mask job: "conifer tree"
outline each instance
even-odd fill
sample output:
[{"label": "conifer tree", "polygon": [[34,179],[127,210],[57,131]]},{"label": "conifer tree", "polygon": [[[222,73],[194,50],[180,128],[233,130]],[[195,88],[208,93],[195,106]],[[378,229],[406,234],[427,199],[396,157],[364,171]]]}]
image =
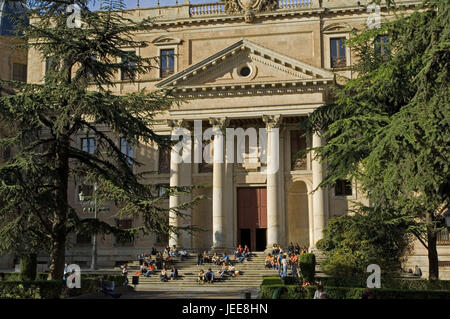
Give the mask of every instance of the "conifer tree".
[{"label": "conifer tree", "polygon": [[[103,2],[101,11],[89,11],[89,1],[32,1],[28,3],[27,17],[31,23],[20,25],[20,30],[24,35],[29,52],[38,52],[49,64],[42,84],[26,84],[15,82],[1,83],[12,89],[15,94],[0,98],[0,112],[1,124],[7,133],[0,137],[0,147],[11,147],[14,155],[5,163],[0,165],[0,250],[7,251],[46,249],[50,255],[50,279],[62,279],[68,236],[72,233],[112,233],[118,236],[132,236],[140,234],[194,231],[195,227],[173,227],[168,224],[168,211],[161,202],[169,195],[191,192],[192,187],[169,188],[161,197],[151,184],[150,176],[144,172],[136,173],[141,164],[121,151],[115,137],[122,137],[135,146],[153,141],[164,147],[170,147],[170,142],[155,133],[152,128],[155,122],[155,115],[168,109],[176,100],[167,92],[142,90],[124,95],[115,95],[111,90],[119,73],[133,80],[140,74],[148,73],[154,66],[154,58],[135,55],[123,48],[145,47],[147,43],[136,38],[135,33],[152,29],[152,22],[149,18],[136,21],[128,18],[125,12],[117,11],[123,5],[121,0],[113,0],[107,3]],[[141,226],[124,230],[95,219],[81,219],[69,203],[69,182],[74,180],[98,184],[100,200],[113,200],[118,208],[118,216],[138,216],[144,221]],[[92,153],[83,151],[77,143],[75,134],[88,131],[96,140],[96,151]],[[81,10],[81,28],[69,24],[66,9],[69,4],[78,5]],[[203,197],[199,196],[170,210],[182,216],[182,211],[193,205]]]},{"label": "conifer tree", "polygon": [[[348,81],[334,91],[334,102],[317,109],[303,125],[311,131],[320,132],[327,141],[326,145],[315,150],[328,165],[328,175],[321,185],[332,185],[340,178],[353,178],[367,195],[371,205],[390,212],[394,211],[396,217],[409,224],[408,230],[428,249],[429,279],[438,279],[439,273],[436,243],[438,232],[444,228],[443,213],[449,206],[450,120],[449,94],[450,28],[450,8],[446,0],[426,0],[409,15],[396,11],[394,20],[383,22],[381,28],[368,29],[358,33],[347,43],[358,56],[358,61],[354,67],[359,76]],[[380,41],[380,36],[387,36],[387,42]]]}]

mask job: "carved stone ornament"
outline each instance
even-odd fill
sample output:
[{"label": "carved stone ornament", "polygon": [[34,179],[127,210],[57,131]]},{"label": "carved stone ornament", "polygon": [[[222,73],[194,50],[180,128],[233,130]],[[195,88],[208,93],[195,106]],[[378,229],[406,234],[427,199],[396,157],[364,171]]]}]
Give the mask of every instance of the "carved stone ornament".
[{"label": "carved stone ornament", "polygon": [[278,0],[225,0],[225,11],[229,14],[244,13],[245,22],[250,23],[252,22],[255,16],[255,13],[265,11],[270,11],[276,9],[278,5]]}]

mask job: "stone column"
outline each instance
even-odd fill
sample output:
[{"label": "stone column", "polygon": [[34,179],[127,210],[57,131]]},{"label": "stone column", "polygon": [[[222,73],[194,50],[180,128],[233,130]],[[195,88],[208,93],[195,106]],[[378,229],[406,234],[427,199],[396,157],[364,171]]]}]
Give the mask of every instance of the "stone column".
[{"label": "stone column", "polygon": [[267,136],[267,211],[267,249],[271,248],[274,243],[281,244],[282,238],[283,238],[282,229],[283,219],[281,215],[280,204],[280,198],[278,193],[279,183],[279,165],[280,167],[279,158],[280,160],[279,151],[279,129],[282,119],[280,115],[275,115],[273,116],[263,116],[263,120],[266,124]]},{"label": "stone column", "polygon": [[[314,159],[315,155],[313,153],[312,168],[313,186],[313,190],[315,190],[313,194],[313,198],[314,238],[314,247],[318,240],[323,239],[323,230],[325,226],[326,221],[325,208],[325,190],[322,188],[317,188],[323,179],[323,164],[321,163],[319,158]],[[318,147],[322,145],[322,140],[320,136],[316,133],[314,133],[312,139],[312,148]]]},{"label": "stone column", "polygon": [[225,148],[225,129],[228,123],[227,118],[210,118],[209,121],[212,126],[214,136],[213,147],[213,214],[212,219],[213,245],[213,249],[220,250],[227,248],[226,243],[224,204],[225,174],[225,156],[224,152]]},{"label": "stone column", "polygon": [[[170,160],[170,187],[178,187],[192,184],[191,183],[191,163],[177,162],[174,155],[176,153],[183,155],[180,151],[172,148]],[[185,209],[179,212],[184,215],[182,216],[173,211],[169,211],[169,224],[174,227],[178,227],[189,226],[191,222],[190,216],[191,214],[191,209]],[[182,247],[187,249],[191,248],[191,235],[185,231],[181,231],[178,235],[174,233],[170,233],[169,244],[171,246],[175,245],[178,247]],[[179,193],[178,195],[173,195],[169,197],[169,208],[175,208],[184,203],[190,201],[190,197]],[[186,123],[182,120],[168,120],[168,124],[172,129],[172,134],[179,134],[181,129],[186,127]]]}]

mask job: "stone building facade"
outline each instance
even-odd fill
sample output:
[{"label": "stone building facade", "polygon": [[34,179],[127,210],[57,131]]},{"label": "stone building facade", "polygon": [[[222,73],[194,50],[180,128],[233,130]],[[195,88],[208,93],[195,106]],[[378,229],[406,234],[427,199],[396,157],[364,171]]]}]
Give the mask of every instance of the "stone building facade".
[{"label": "stone building facade", "polygon": [[[227,128],[262,131],[266,136],[257,136],[270,142],[265,154],[270,159],[278,157],[279,169],[275,171],[270,169],[273,164],[270,160],[266,163],[260,159],[261,151],[259,146],[252,150],[244,146],[243,163],[235,163],[232,158],[210,163],[176,163],[168,151],[151,144],[128,147],[137,161],[146,164],[140,169],[157,172],[149,182],[155,185],[155,191],[162,191],[166,186],[208,185],[188,196],[167,198],[167,207],[174,206],[199,194],[206,194],[209,198],[183,213],[189,217],[182,219],[171,215],[170,222],[176,225],[191,224],[202,228],[206,231],[165,238],[147,236],[128,243],[118,242],[112,235],[99,239],[99,264],[110,266],[135,258],[137,253],[169,244],[197,251],[207,249],[231,249],[240,243],[249,244],[252,250],[263,250],[275,243],[285,246],[292,241],[313,250],[329,218],[348,213],[354,201],[367,202],[354,183],[342,180],[332,189],[316,189],[323,177],[325,167],[310,154],[297,157],[298,152],[310,146],[320,146],[323,142],[319,136],[305,137],[299,130],[299,123],[318,107],[329,102],[329,88],[343,77],[350,78],[357,76],[348,69],[355,61],[354,53],[343,44],[354,31],[373,21],[376,10],[367,8],[368,1],[340,0],[227,0],[216,3],[192,5],[186,0],[182,4],[166,7],[124,10],[122,15],[136,20],[152,16],[156,23],[151,31],[135,34],[136,38],[150,43],[147,47],[123,48],[145,57],[156,57],[158,62],[154,69],[132,81],[117,73],[115,94],[124,94],[142,89],[170,89],[184,101],[158,116],[154,130],[159,134],[168,136],[175,130],[183,128],[194,134],[195,123],[222,132],[227,139]],[[74,237],[68,252],[68,261],[88,266],[90,258],[90,240]],[[31,50],[28,63],[29,81],[35,83],[42,81],[45,71],[45,58]],[[114,216],[114,209],[111,205],[109,212],[100,213],[100,219],[126,227],[139,225],[139,220],[121,220]],[[71,182],[72,205],[88,218],[78,198],[80,187],[76,180]],[[86,133],[78,135],[77,144],[87,150],[95,143],[95,137]],[[398,7],[410,11],[420,1],[397,1]],[[217,152],[220,148],[219,137],[212,142],[199,140],[206,149],[211,142]],[[378,18],[389,18],[386,8],[382,7]],[[118,145],[126,142],[117,138]]]}]

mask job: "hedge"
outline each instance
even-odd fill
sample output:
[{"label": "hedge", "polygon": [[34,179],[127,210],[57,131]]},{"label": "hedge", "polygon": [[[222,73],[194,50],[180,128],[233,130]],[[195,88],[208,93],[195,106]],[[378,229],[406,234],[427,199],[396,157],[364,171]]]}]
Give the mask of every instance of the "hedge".
[{"label": "hedge", "polygon": [[311,253],[304,253],[299,256],[299,263],[301,275],[303,279],[303,282],[314,282],[315,276],[315,270],[316,262],[315,255]]},{"label": "hedge", "polygon": [[[396,290],[450,290],[450,280],[440,280],[430,281],[425,279],[409,278],[383,279],[382,275],[381,282],[382,288]],[[354,287],[365,288],[366,284],[367,276],[363,277],[355,276],[351,278],[344,278],[326,277],[320,278],[321,283],[326,286],[341,287]]]},{"label": "hedge", "polygon": [[21,256],[20,261],[20,280],[23,281],[33,281],[36,279],[37,271],[37,255],[35,254],[25,254]]},{"label": "hedge", "polygon": [[[96,291],[99,286],[99,280],[104,276],[100,274],[96,275],[82,275],[81,284],[81,288],[68,289],[64,280],[47,280],[25,281],[8,281],[0,282],[0,298],[9,299],[55,299],[72,297],[94,292]],[[121,275],[106,275],[106,281],[114,281],[116,286],[123,285],[125,278]]]},{"label": "hedge", "polygon": [[[375,294],[377,299],[450,299],[450,291],[436,290],[410,290],[388,289],[374,289]],[[311,286],[302,287],[297,285],[287,285],[283,286],[277,285],[267,285],[261,287],[260,297],[263,299],[271,299],[275,290],[277,289],[281,289],[280,299],[313,299],[316,288],[317,287]],[[366,288],[352,287],[337,287],[325,286],[324,289],[330,299],[360,299],[365,289]]]}]

